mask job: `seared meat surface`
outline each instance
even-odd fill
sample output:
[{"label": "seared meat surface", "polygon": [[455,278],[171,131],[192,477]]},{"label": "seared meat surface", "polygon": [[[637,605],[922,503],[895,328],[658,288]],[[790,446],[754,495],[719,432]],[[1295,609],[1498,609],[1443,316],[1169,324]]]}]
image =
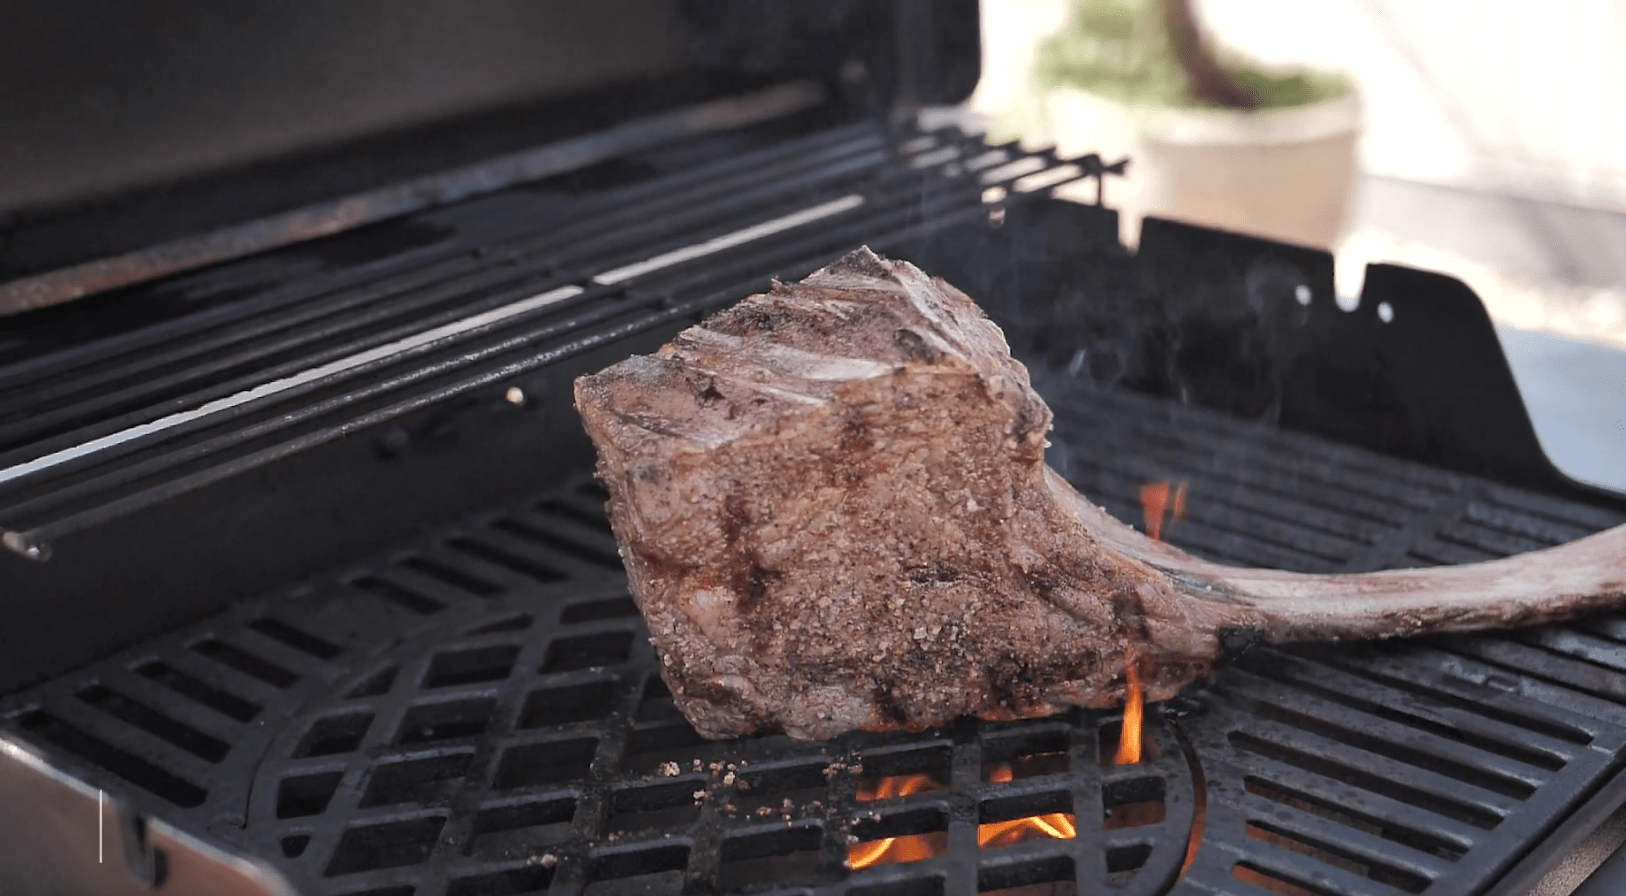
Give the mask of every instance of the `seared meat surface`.
[{"label": "seared meat surface", "polygon": [[1043,463],[1051,415],[998,330],[965,294],[913,267],[859,250],[794,285],[779,284],[685,331],[652,356],[635,357],[576,382],[576,403],[600,457],[598,474],[611,493],[610,517],[639,603],[678,705],[699,733],[716,738],[781,731],[798,738],[825,738],[850,729],[923,728],[969,713],[990,719],[1047,715],[1069,706],[1110,707],[1125,700],[1126,664],[1134,663],[1150,700],[1167,699],[1240,647],[1263,641],[1378,637],[1539,621],[1614,603],[1626,592],[1626,528],[1549,551],[1472,567],[1345,576],[1314,576],[1216,566],[1149,540],[1082,499]]}]

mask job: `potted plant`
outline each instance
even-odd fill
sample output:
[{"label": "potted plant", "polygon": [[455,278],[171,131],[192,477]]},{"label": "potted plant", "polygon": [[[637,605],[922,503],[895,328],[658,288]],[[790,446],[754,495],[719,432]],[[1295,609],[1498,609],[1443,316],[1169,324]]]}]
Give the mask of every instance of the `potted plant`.
[{"label": "potted plant", "polygon": [[1346,77],[1308,69],[1272,70],[1212,45],[1199,28],[1190,0],[1072,0],[1070,21],[1036,48],[1033,76],[1043,95],[1051,133],[1063,153],[1099,152],[1105,157],[1131,156],[1128,178],[1115,183],[1111,203],[1121,209],[1125,243],[1137,242],[1141,216],[1149,214],[1325,247],[1334,246],[1344,223],[1356,169],[1360,105]]}]

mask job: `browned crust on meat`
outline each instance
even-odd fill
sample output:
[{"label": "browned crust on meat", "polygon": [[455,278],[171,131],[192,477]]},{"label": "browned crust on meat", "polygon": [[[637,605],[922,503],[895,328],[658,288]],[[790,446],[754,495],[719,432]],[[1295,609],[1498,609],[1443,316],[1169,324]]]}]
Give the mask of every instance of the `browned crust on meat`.
[{"label": "browned crust on meat", "polygon": [[823,737],[854,728],[921,728],[970,713],[992,718],[1040,715],[1071,705],[1121,702],[1129,646],[1149,643],[1148,619],[1179,609],[1161,576],[1081,548],[1091,536],[1054,501],[1044,477],[1043,452],[1051,418],[998,330],[963,293],[906,265],[885,262],[866,251],[852,255],[795,286],[777,285],[685,332],[651,358],[637,358],[578,382],[578,404],[601,454],[599,475],[611,492],[612,523],[624,550],[631,582],[663,661],[663,674],[687,717],[708,737],[781,730],[798,737]]}]

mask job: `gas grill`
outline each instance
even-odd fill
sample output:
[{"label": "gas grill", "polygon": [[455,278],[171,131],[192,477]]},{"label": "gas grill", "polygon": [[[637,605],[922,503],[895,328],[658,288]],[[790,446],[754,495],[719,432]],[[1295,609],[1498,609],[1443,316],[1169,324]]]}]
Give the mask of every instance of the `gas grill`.
[{"label": "gas grill", "polygon": [[[1079,159],[914,125],[916,104],[963,99],[976,79],[974,3],[767,3],[628,4],[684,23],[681,71],[571,87],[562,97],[253,167],[10,216],[0,300],[32,310],[0,320],[0,592],[0,868],[11,892],[481,896],[537,893],[1054,894],[1522,895],[1626,802],[1626,614],[1480,636],[1249,651],[1177,701],[1149,707],[1140,762],[1114,763],[1125,720],[1115,711],[798,743],[778,736],[709,743],[677,714],[630,596],[569,394],[572,377],[658,345],[682,327],[779,279],[799,278],[859,245],[912,261],[968,291],[1000,323],[1056,414],[1051,465],[1116,516],[1218,561],[1322,573],[1470,562],[1548,547],[1626,522],[1626,498],[1567,480],[1542,455],[1482,305],[1455,279],[1375,265],[1355,311],[1337,304],[1327,253],[1165,221],[1147,221],[1137,253],[1124,251],[1111,207],[1055,198],[1055,189],[1090,182],[1109,198],[1117,160]],[[1182,514],[1150,513],[1147,485],[1178,489]],[[1585,896],[1619,891],[1626,858],[1594,874]]]}]

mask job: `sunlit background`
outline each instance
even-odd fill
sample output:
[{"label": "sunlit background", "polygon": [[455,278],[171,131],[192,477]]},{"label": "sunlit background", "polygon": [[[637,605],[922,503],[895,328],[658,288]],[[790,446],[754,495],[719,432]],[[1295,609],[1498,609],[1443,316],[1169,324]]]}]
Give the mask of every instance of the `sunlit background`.
[{"label": "sunlit background", "polygon": [[[1617,0],[1555,0],[1543,4],[1491,0],[1195,0],[1196,15],[1215,45],[1269,67],[1303,65],[1344,74],[1352,84],[1361,110],[1354,141],[1354,185],[1335,239],[1340,293],[1354,298],[1367,261],[1393,261],[1453,274],[1475,288],[1496,321],[1545,447],[1567,473],[1626,490],[1626,4]],[[1027,143],[1059,143],[1065,152],[1112,148],[1113,135],[1099,128],[1101,147],[1075,134],[1031,75],[1036,45],[1067,22],[1076,0],[983,0],[984,77],[964,112],[998,136],[1019,136]]]}]

